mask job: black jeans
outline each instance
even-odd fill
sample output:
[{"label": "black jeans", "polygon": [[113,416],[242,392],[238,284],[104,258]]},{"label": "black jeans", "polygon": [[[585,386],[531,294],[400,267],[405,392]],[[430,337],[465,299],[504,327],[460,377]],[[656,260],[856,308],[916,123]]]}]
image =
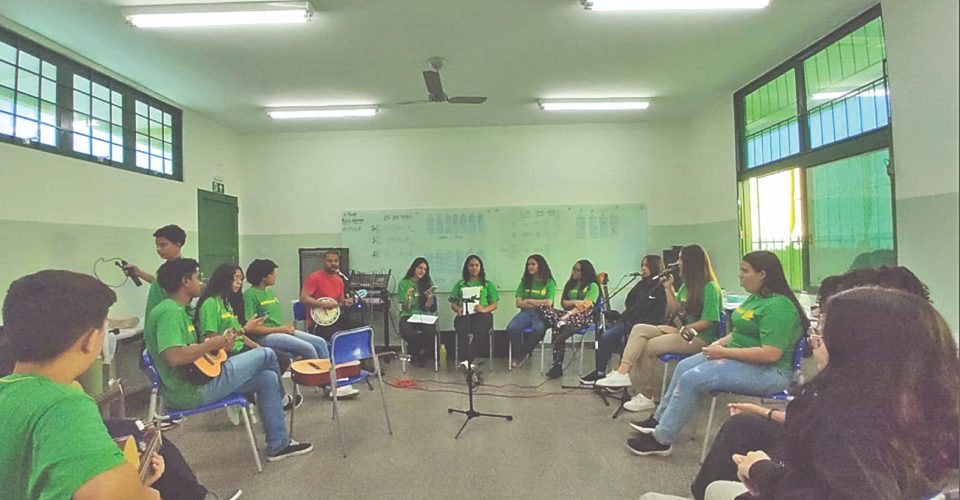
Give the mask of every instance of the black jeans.
[{"label": "black jeans", "polygon": [[745,454],[751,451],[764,451],[774,460],[782,458],[781,444],[783,433],[783,425],[752,414],[738,414],[729,418],[720,429],[691,487],[691,492],[696,500],[703,500],[706,488],[712,481],[723,480],[737,481],[737,467],[730,458],[734,454]]},{"label": "black jeans", "polygon": [[[475,313],[464,316],[457,316],[454,321],[454,326],[456,333],[456,342],[459,347],[458,359],[473,361],[480,347],[484,345],[484,341],[489,342],[489,334],[493,326],[493,320],[492,313]],[[453,338],[448,337],[445,342],[448,360],[452,358],[455,347]]]},{"label": "black jeans", "polygon": [[[151,486],[160,493],[162,499],[189,500],[204,500],[207,490],[197,479],[192,470],[178,449],[163,435],[162,442],[158,452],[164,459],[165,469],[163,475]],[[116,419],[104,421],[109,433],[113,437],[131,435],[137,440],[141,439],[142,434],[137,427],[134,420]]]},{"label": "black jeans", "polygon": [[434,340],[437,334],[436,325],[430,325],[418,323],[408,323],[409,317],[404,317],[400,319],[399,330],[399,334],[408,343],[408,352],[414,360],[429,359],[433,359],[434,344]]}]

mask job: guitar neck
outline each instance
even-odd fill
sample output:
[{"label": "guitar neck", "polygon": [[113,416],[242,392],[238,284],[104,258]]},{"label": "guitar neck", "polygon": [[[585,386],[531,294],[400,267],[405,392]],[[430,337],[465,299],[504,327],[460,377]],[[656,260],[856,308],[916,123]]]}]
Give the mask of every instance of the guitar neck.
[{"label": "guitar neck", "polygon": [[159,428],[152,424],[147,430],[152,430],[149,434],[146,447],[144,451],[140,456],[140,463],[138,468],[138,472],[141,483],[143,483],[150,473],[151,456],[159,450],[162,440]]}]

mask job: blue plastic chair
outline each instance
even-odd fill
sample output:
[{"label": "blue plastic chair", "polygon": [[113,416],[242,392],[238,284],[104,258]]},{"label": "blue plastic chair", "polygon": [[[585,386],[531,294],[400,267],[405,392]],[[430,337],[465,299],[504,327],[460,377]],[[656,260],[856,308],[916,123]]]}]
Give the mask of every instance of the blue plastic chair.
[{"label": "blue plastic chair", "polygon": [[[669,376],[670,363],[681,361],[690,356],[682,353],[664,353],[658,357],[664,364],[665,362],[661,391],[661,400],[666,390]],[[721,310],[717,333],[719,338],[725,335],[726,329],[726,320],[727,316],[725,312]]]},{"label": "blue plastic chair", "polygon": [[[335,381],[336,387],[354,384],[368,379],[370,373],[362,369],[358,376],[340,379],[336,373],[336,365],[368,358],[372,358],[379,383],[379,390],[383,407],[388,433],[392,436],[392,429],[386,404],[379,361],[373,342],[374,332],[372,327],[365,326],[359,328],[337,332],[333,335],[330,348],[331,364],[331,381]],[[340,423],[337,391],[333,389],[333,417],[336,422],[343,456],[347,457],[345,443]]]},{"label": "blue plastic chair", "polygon": [[[777,393],[764,395],[760,394],[746,394],[729,391],[711,391],[712,399],[707,422],[700,459],[701,465],[705,458],[710,440],[710,435],[717,398],[720,394],[727,394],[773,400],[789,402],[793,396],[786,390]],[[796,382],[802,384],[803,379],[800,367],[803,357],[803,353],[806,348],[806,337],[802,335],[796,344],[792,359],[793,373]]]},{"label": "blue plastic chair", "polygon": [[241,408],[241,412],[258,472],[262,472],[262,466],[257,449],[255,440],[250,423],[249,408],[249,402],[243,394],[233,394],[214,402],[191,409],[179,410],[169,410],[162,415],[158,409],[160,405],[160,394],[161,380],[150,355],[146,349],[142,354],[142,362],[151,384],[151,393],[148,412],[148,419],[152,420],[169,419],[176,420],[191,415],[218,410],[232,406],[237,406]]},{"label": "blue plastic chair", "polygon": [[306,328],[306,322],[307,312],[306,307],[303,303],[298,300],[291,300],[294,322],[304,322],[304,331]]}]

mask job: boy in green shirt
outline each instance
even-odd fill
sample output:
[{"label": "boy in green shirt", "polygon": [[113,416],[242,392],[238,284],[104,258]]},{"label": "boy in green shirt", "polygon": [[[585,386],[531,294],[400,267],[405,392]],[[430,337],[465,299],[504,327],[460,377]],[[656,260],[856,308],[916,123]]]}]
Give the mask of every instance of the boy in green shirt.
[{"label": "boy in green shirt", "polygon": [[160,499],[158,492],[148,486],[159,478],[165,468],[158,455],[153,456],[151,473],[142,485],[133,466],[127,462],[110,437],[93,400],[70,384],[90,367],[102,349],[107,311],[116,299],[114,292],[92,277],[66,271],[47,270],[16,280],[9,288],[3,306],[4,332],[17,358],[13,374],[0,379],[0,486],[0,499],[97,499],[112,498],[135,499]]},{"label": "boy in green shirt", "polygon": [[[158,229],[153,233],[157,254],[166,261],[182,258],[181,250],[186,240],[186,232],[177,225],[171,224]],[[128,275],[136,276],[150,284],[144,315],[144,322],[154,306],[166,299],[166,295],[157,282],[155,276],[142,270],[138,266],[130,264],[123,268]]]}]

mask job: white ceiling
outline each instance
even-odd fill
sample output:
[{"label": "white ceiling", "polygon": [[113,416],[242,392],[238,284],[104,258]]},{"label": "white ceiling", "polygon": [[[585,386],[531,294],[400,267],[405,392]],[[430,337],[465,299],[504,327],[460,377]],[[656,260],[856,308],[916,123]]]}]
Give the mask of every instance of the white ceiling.
[{"label": "white ceiling", "polygon": [[[238,131],[263,133],[343,129],[415,128],[525,124],[676,120],[689,118],[871,6],[878,0],[772,0],[768,8],[756,11],[590,13],[581,9],[578,0],[313,0],[318,12],[307,25],[138,31],[125,24],[121,11],[124,6],[166,3],[216,3],[212,0],[0,0],[0,14],[178,103]],[[534,101],[539,97],[650,97],[653,103],[646,112],[563,114],[540,112]],[[353,104],[381,104],[378,117],[327,121],[273,122],[262,109],[271,106]],[[441,76],[448,95],[484,95],[490,98],[484,105],[422,104],[398,107],[389,104],[427,97],[421,74],[430,55],[447,58]]]}]

